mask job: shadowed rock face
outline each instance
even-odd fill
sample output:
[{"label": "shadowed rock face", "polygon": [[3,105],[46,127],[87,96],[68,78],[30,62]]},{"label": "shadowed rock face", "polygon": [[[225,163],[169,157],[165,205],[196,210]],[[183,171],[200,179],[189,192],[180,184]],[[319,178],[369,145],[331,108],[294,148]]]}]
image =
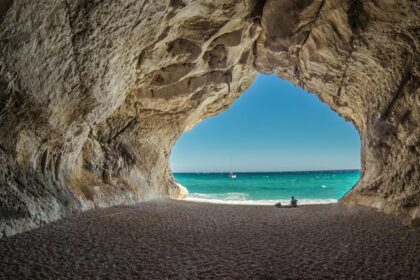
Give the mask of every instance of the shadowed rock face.
[{"label": "shadowed rock face", "polygon": [[172,177],[168,162],[171,148],[181,133],[206,117],[223,111],[251,84],[256,72],[275,73],[279,76],[315,93],[341,115],[354,123],[362,137],[362,179],[341,201],[377,207],[391,213],[404,214],[416,223],[420,218],[420,132],[419,55],[420,13],[417,1],[307,0],[244,0],[94,1],[16,1],[8,0],[0,3],[0,236],[8,236],[83,210],[120,204],[128,204],[159,197],[182,198],[183,192]]},{"label": "shadowed rock face", "polygon": [[391,213],[408,213],[415,222],[420,218],[420,137],[419,44],[420,25],[419,5],[415,6],[415,1],[282,1],[270,0],[265,3],[261,23],[263,31],[256,43],[256,70],[264,72],[273,72],[290,81],[315,93],[341,115],[355,124],[362,138],[362,176],[358,184],[340,201],[377,207]]}]

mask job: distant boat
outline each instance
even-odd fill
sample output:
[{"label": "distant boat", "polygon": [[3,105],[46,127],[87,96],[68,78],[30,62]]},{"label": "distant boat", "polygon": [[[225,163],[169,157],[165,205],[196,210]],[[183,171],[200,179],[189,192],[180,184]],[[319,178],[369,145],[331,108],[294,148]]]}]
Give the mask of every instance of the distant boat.
[{"label": "distant boat", "polygon": [[[237,175],[232,171],[229,173],[229,178],[234,179],[238,178],[237,177]],[[233,170],[232,167],[232,158],[230,158],[230,170]]]}]

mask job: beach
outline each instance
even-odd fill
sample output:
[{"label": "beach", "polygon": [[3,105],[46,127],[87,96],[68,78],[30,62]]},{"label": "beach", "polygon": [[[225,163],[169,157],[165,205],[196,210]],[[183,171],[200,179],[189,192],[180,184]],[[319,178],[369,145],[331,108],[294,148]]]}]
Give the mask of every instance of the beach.
[{"label": "beach", "polygon": [[420,228],[411,228],[403,225],[402,220],[394,216],[386,215],[370,208],[337,204],[307,205],[297,208],[280,209],[270,206],[212,204],[170,200],[157,200],[129,206],[119,206],[94,210],[66,218],[37,229],[0,240],[0,279],[322,279],[420,279]]}]

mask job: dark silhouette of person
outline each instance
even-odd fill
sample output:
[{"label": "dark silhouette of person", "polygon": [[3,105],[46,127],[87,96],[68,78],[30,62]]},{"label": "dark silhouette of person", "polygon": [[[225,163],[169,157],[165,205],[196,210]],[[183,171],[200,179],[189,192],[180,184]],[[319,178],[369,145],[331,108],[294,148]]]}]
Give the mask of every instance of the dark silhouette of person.
[{"label": "dark silhouette of person", "polygon": [[291,207],[297,207],[297,201],[294,197],[293,195],[291,198],[291,203],[290,201]]}]

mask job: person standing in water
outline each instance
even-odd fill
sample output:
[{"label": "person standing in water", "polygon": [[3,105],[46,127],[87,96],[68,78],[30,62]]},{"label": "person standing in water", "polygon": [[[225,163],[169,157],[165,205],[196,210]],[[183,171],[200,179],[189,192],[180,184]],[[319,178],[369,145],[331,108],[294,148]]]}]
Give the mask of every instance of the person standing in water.
[{"label": "person standing in water", "polygon": [[297,201],[294,197],[293,195],[291,198],[291,203],[290,201],[291,207],[297,207]]}]

